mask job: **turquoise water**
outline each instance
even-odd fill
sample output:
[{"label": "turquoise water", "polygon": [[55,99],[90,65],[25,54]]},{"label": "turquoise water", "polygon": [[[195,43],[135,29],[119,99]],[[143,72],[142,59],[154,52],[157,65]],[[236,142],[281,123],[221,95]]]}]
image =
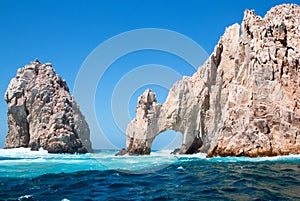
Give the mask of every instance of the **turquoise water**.
[{"label": "turquoise water", "polygon": [[0,149],[0,200],[209,200],[300,200],[300,155],[294,155],[279,157],[250,158],[240,157],[213,158],[207,159],[203,153],[185,156],[174,156],[169,154],[170,150],[154,152],[149,156],[125,156],[119,157],[113,156],[117,151],[107,150],[99,150],[92,154],[79,155],[57,154],[49,154],[43,150],[32,152],[24,148],[6,150]]}]

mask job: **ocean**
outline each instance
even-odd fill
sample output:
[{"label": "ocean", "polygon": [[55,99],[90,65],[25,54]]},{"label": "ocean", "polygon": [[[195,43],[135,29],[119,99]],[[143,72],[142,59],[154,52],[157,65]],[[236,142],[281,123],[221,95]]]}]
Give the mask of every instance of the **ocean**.
[{"label": "ocean", "polygon": [[58,201],[89,200],[300,200],[300,155],[294,155],[275,157],[249,158],[243,157],[207,158],[202,153],[191,155],[176,156],[170,155],[168,150],[152,152],[150,156],[113,156],[118,150],[98,150],[91,154],[78,155],[60,154],[49,154],[43,150],[33,152],[25,148],[4,150],[0,148],[0,200],[18,200],[27,201],[44,200]]}]

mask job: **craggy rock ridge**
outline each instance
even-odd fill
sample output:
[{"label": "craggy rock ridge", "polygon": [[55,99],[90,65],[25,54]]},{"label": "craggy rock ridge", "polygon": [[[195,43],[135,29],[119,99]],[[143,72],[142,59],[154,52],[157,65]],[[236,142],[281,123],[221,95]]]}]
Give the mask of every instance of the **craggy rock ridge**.
[{"label": "craggy rock ridge", "polygon": [[91,144],[89,137],[90,134],[89,127],[77,104],[74,99],[70,94],[67,84],[60,76],[56,74],[50,63],[42,64],[36,59],[36,60],[23,68],[18,70],[16,77],[12,79],[5,94],[5,99],[8,105],[8,125],[9,129],[6,139],[5,148],[29,147],[33,150],[37,150],[41,147],[51,153],[84,153],[92,151]]},{"label": "craggy rock ridge", "polygon": [[151,150],[151,144],[156,136],[166,130],[174,130],[183,133],[182,146],[178,152],[182,154],[188,154],[200,151],[208,153],[208,157],[219,156],[247,156],[251,157],[281,155],[293,153],[300,153],[300,24],[300,6],[293,4],[282,4],[271,9],[264,18],[255,15],[254,11],[246,10],[241,28],[237,23],[228,27],[218,43],[214,51],[204,65],[191,77],[185,77],[173,85],[164,104],[157,104],[154,91],[148,90],[139,98],[135,119],[127,126],[126,151],[122,150],[122,154],[126,153],[133,154],[149,154]]}]

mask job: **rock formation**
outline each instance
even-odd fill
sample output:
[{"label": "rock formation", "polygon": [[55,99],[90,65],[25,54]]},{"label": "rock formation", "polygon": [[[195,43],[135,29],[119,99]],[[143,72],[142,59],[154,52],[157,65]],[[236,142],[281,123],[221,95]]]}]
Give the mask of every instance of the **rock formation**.
[{"label": "rock formation", "polygon": [[51,153],[84,153],[92,151],[91,144],[89,137],[89,127],[77,104],[74,99],[70,94],[67,84],[60,76],[56,74],[50,63],[42,64],[37,59],[23,68],[18,70],[16,77],[12,79],[5,94],[5,99],[8,105],[8,125],[9,129],[6,139],[5,148],[29,147],[33,150],[37,150],[41,147]]},{"label": "rock formation", "polygon": [[151,144],[156,136],[166,130],[174,130],[182,133],[183,141],[179,153],[185,154],[194,153],[199,151],[207,153],[209,157],[216,156],[247,156],[251,157],[281,155],[292,153],[300,153],[300,20],[300,6],[293,4],[284,4],[271,9],[264,18],[255,15],[254,11],[246,10],[241,28],[237,23],[228,27],[218,43],[214,51],[204,65],[191,77],[185,77],[172,87],[165,104],[157,104],[154,91],[148,90],[139,98],[135,119],[127,126],[126,137],[127,154],[149,154],[151,150]]}]

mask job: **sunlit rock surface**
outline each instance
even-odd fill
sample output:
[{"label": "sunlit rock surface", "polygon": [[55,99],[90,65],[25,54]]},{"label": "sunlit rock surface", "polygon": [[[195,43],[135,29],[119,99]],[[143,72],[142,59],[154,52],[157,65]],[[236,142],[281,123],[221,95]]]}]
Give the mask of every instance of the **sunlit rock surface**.
[{"label": "sunlit rock surface", "polygon": [[283,155],[291,153],[300,153],[300,65],[300,6],[293,4],[284,4],[272,8],[263,19],[252,11],[246,10],[241,27],[237,24],[228,27],[216,46],[214,51],[204,65],[191,77],[186,77],[174,84],[170,91],[166,102],[162,104],[156,104],[156,94],[150,90],[145,91],[139,98],[136,110],[136,116],[128,126],[126,134],[126,143],[127,149],[121,153],[138,154],[149,154],[151,150],[151,145],[155,137],[165,130],[174,130],[182,133],[183,137],[182,147],[176,152],[183,154],[188,154],[200,151],[207,153],[209,157],[214,156],[248,156],[252,157],[261,156]]},{"label": "sunlit rock surface", "polygon": [[51,153],[84,153],[92,151],[90,139],[90,134],[89,127],[77,104],[74,99],[70,94],[67,84],[60,76],[56,74],[50,63],[43,64],[36,60],[23,68],[18,70],[16,77],[12,79],[5,94],[5,99],[8,105],[8,133],[6,139],[5,148],[29,147],[33,150],[44,149]]}]

